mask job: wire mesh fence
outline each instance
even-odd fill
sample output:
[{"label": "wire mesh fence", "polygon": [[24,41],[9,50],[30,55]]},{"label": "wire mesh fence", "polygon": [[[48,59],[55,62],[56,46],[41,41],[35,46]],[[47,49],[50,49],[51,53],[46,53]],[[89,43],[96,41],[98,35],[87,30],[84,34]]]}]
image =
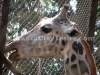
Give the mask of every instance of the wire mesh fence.
[{"label": "wire mesh fence", "polygon": [[[90,13],[91,9],[91,5],[92,1],[90,0],[11,0],[10,3],[10,9],[8,27],[7,29],[8,31],[6,35],[7,35],[7,42],[10,41],[18,36],[19,36],[26,33],[27,31],[31,29],[38,23],[40,19],[44,17],[44,16],[51,17],[55,16],[60,10],[63,4],[70,4],[71,6],[70,14],[69,19],[72,21],[76,22],[79,26],[81,30],[84,35],[84,36],[88,36],[87,35],[89,28],[88,29]],[[26,75],[64,75],[64,68],[63,61],[61,57],[56,57],[54,58],[42,58],[44,59],[38,58],[33,58],[23,59],[18,62],[14,62],[12,63],[21,74]],[[99,50],[100,38],[100,13],[97,14],[97,21],[95,27],[96,25],[95,32],[94,49],[94,53],[93,53],[96,59],[97,65],[99,69],[99,60],[100,54]],[[12,75],[12,72],[8,70],[7,70],[6,66],[4,66],[3,75]],[[100,3],[99,1],[98,8],[98,12],[100,11],[99,9],[100,7]],[[7,56],[10,54],[8,53],[6,56]]]},{"label": "wire mesh fence", "polygon": [[97,18],[95,26],[95,30],[94,35],[95,33],[94,39],[95,37],[94,42],[94,53],[93,54],[96,59],[96,64],[99,69],[100,69],[100,2],[99,0],[98,5]]}]

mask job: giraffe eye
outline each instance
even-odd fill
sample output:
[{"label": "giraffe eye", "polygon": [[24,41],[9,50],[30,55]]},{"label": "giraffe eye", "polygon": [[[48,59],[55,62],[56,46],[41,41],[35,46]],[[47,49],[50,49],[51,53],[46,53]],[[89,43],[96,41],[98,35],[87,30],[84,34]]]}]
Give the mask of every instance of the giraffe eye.
[{"label": "giraffe eye", "polygon": [[52,31],[52,30],[53,29],[48,26],[45,26],[41,27],[41,30],[45,33],[47,34],[48,33]]}]

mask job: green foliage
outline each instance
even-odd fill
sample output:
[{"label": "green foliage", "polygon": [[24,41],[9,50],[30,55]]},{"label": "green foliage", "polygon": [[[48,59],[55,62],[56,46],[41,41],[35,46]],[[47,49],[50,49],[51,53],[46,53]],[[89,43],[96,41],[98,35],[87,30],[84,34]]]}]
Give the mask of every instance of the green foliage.
[{"label": "green foliage", "polygon": [[64,63],[61,57],[57,57],[59,58],[55,58],[51,59],[53,58],[45,59],[46,58],[42,59],[41,63],[42,61],[41,65],[42,63],[41,75],[64,75],[64,68],[63,70],[64,66],[61,65]]},{"label": "green foliage", "polygon": [[[8,26],[7,30],[8,28],[7,39],[6,37],[7,41],[14,39],[15,37],[16,39],[16,37],[21,35],[25,33],[29,30],[33,28],[39,21],[39,19],[38,19],[41,15],[41,11],[39,11],[38,4],[34,4],[36,3],[36,0],[25,0],[27,1],[22,0],[16,1],[18,0],[11,0],[10,6],[9,21]],[[50,17],[55,15],[58,11],[59,7],[53,0],[49,0],[48,2],[48,0],[44,0],[43,4],[45,9],[44,10],[42,13],[43,16],[48,16]]]},{"label": "green foliage", "polygon": [[60,9],[59,10],[59,5],[57,3],[56,4],[54,0],[48,0],[50,1],[46,0],[43,0],[45,4],[45,9],[44,16],[52,17],[56,15],[54,14],[58,14],[57,13]]}]

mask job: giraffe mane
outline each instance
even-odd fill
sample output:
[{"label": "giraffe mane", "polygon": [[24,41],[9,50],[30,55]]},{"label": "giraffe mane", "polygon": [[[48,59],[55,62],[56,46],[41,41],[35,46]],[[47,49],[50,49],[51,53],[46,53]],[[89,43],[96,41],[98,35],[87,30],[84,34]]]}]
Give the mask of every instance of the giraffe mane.
[{"label": "giraffe mane", "polygon": [[82,42],[86,51],[87,56],[88,58],[88,62],[90,67],[91,73],[91,75],[95,75],[97,72],[97,67],[96,69],[94,58],[91,51],[90,46],[85,40],[82,40]]}]

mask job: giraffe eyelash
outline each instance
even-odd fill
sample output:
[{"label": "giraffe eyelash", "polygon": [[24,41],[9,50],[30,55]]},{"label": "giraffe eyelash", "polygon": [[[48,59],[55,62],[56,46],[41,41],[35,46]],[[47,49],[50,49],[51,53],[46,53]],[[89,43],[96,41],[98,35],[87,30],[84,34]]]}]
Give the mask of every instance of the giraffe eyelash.
[{"label": "giraffe eyelash", "polygon": [[41,31],[42,31],[47,34],[48,33],[52,31],[52,28],[51,28],[47,26],[43,26],[42,28],[41,26]]}]

